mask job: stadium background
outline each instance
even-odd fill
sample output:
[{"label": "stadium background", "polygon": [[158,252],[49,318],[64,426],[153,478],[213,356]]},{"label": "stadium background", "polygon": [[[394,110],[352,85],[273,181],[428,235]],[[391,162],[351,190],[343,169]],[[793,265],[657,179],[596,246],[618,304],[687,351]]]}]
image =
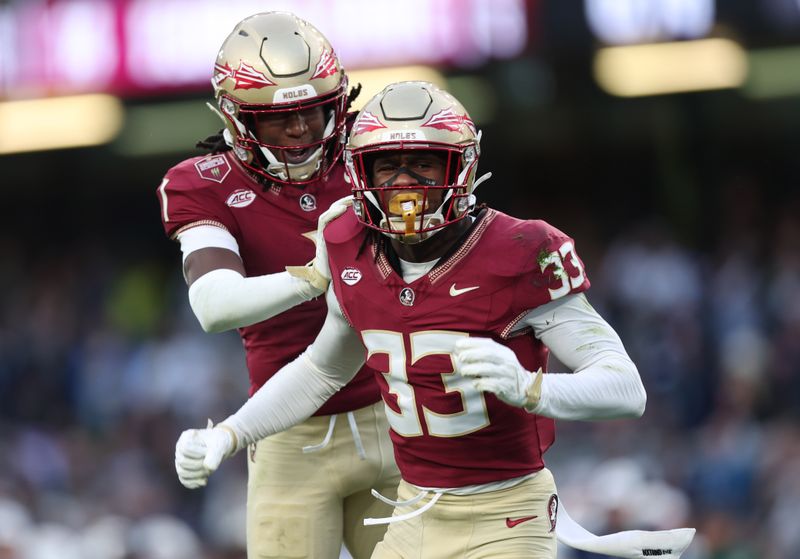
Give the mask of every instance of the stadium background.
[{"label": "stadium background", "polygon": [[[326,33],[355,81],[384,82],[418,76],[439,80],[462,100],[484,132],[481,169],[495,175],[477,191],[479,199],[519,217],[545,219],[573,236],[593,284],[589,299],[615,326],[640,370],[650,398],[642,420],[593,424],[561,424],[548,461],[573,516],[597,533],[630,528],[698,527],[688,559],[788,559],[800,556],[796,511],[800,509],[800,196],[798,192],[800,112],[800,1],[791,0],[591,0],[579,1],[465,0],[224,2],[161,0],[0,1],[0,262],[0,559],[231,559],[243,557],[245,466],[241,455],[224,466],[204,491],[187,491],[178,484],[172,465],[174,442],[182,429],[226,416],[247,394],[243,354],[237,334],[206,335],[190,313],[176,246],[163,237],[155,191],[166,168],[195,153],[193,143],[219,127],[203,103],[211,97],[208,79],[217,47],[236,20],[256,11],[291,8]],[[634,50],[638,44],[711,48],[711,51]],[[34,105],[21,101],[66,98],[78,104]],[[89,139],[69,135],[105,124]],[[590,558],[564,548],[562,558]]]}]

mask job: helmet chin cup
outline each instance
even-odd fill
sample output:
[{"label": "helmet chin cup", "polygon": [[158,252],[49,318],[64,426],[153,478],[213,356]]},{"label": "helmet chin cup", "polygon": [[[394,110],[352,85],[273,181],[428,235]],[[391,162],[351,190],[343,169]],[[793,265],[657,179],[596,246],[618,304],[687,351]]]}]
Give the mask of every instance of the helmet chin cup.
[{"label": "helmet chin cup", "polygon": [[398,214],[390,211],[389,217],[383,217],[380,223],[380,228],[382,233],[405,244],[416,244],[431,237],[443,229],[444,225],[444,220],[439,212],[427,215],[418,213],[418,208],[421,213],[421,196],[417,194],[419,206],[414,207],[414,199],[398,204],[405,205],[407,209]]},{"label": "helmet chin cup", "polygon": [[396,220],[398,215],[404,225],[404,236],[412,235],[416,233],[416,228],[417,216],[425,210],[427,205],[422,195],[416,192],[398,192],[389,201],[389,205],[388,210],[391,216],[389,221]]}]

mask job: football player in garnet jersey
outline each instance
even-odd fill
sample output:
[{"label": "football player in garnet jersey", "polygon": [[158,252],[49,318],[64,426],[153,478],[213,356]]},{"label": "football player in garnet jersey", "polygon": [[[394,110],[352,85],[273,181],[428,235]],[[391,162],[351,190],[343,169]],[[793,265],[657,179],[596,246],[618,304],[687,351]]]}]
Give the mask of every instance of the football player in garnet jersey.
[{"label": "football player in garnet jersey", "polygon": [[[175,448],[180,476],[201,484],[224,458],[251,442],[302,421],[345,385],[366,361],[376,372],[402,477],[392,517],[367,519],[368,524],[390,523],[385,539],[376,547],[373,558],[459,559],[466,557],[545,559],[555,558],[558,521],[569,519],[560,509],[556,486],[542,456],[554,441],[554,419],[597,420],[638,417],[644,412],[646,395],[637,370],[613,329],[594,310],[584,295],[590,284],[572,238],[543,221],[524,221],[475,204],[476,170],[479,157],[479,135],[463,106],[449,94],[423,81],[391,85],[365,105],[354,123],[344,156],[354,193],[353,208],[323,227],[332,281],[327,293],[328,315],[319,335],[302,356],[282,369],[236,413],[216,427],[183,432]],[[666,534],[657,548],[638,533],[609,542],[572,526],[566,535],[579,545],[596,537],[595,548],[629,557],[659,556],[678,557],[691,540],[692,530]],[[573,374],[544,374],[550,352],[573,370]]]},{"label": "football player in garnet jersey", "polygon": [[[239,22],[221,46],[212,72],[217,112],[226,124],[222,134],[200,143],[212,153],[188,159],[169,170],[157,190],[166,234],[180,243],[191,306],[203,328],[211,333],[238,327],[245,346],[252,395],[277,371],[299,355],[313,340],[325,320],[325,301],[317,298],[328,287],[327,270],[301,266],[324,252],[324,246],[315,247],[315,233],[321,212],[349,192],[341,156],[346,136],[347,78],[328,40],[311,25],[289,13],[272,12],[254,15]],[[342,539],[356,559],[368,558],[386,527],[363,527],[363,516],[391,512],[391,506],[377,501],[369,494],[372,488],[394,494],[399,477],[373,371],[364,369],[303,424],[266,440],[254,440],[248,456],[247,546],[249,558],[287,557],[338,558]],[[328,217],[344,210],[346,206],[334,206]],[[183,482],[188,488],[204,484]]]}]

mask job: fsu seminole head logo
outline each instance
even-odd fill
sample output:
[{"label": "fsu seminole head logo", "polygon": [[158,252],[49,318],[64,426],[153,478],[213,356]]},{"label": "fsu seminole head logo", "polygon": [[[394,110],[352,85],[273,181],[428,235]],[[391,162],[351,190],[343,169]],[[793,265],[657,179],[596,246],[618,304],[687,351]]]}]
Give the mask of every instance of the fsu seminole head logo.
[{"label": "fsu seminole head logo", "polygon": [[413,306],[415,298],[415,293],[411,288],[405,287],[400,291],[399,298],[400,303],[406,306]]},{"label": "fsu seminole head logo", "polygon": [[550,527],[549,532],[553,532],[556,528],[557,521],[558,505],[558,497],[556,494],[552,494],[548,502],[547,510]]},{"label": "fsu seminole head logo", "polygon": [[312,195],[308,193],[304,193],[299,199],[299,204],[302,210],[308,212],[315,210],[317,207],[317,203],[316,198]]}]

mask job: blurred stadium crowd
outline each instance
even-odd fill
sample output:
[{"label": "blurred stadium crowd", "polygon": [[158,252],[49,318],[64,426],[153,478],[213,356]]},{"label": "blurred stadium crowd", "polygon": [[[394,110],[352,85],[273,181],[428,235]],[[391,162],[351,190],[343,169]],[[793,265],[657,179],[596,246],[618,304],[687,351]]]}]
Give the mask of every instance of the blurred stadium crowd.
[{"label": "blurred stadium crowd", "polygon": [[[4,294],[0,316],[0,559],[231,559],[244,557],[245,462],[241,455],[221,469],[205,490],[189,491],[179,485],[173,469],[174,443],[182,429],[220,419],[239,406],[247,390],[242,346],[236,334],[204,335],[188,308],[177,249],[144,258],[126,259],[108,240],[90,236],[53,249],[8,236],[0,239],[4,262],[0,283]],[[698,527],[698,533],[687,559],[787,559],[800,557],[796,512],[800,507],[800,232],[800,199],[770,206],[760,198],[760,184],[743,182],[725,189],[727,198],[718,206],[720,227],[704,248],[682,244],[668,223],[648,220],[625,227],[608,240],[588,233],[603,223],[587,223],[574,234],[593,285],[588,298],[615,327],[640,370],[649,394],[648,408],[642,420],[593,424],[558,424],[558,439],[547,460],[572,515],[596,534],[618,529]],[[559,557],[581,559],[598,557],[563,549]],[[558,215],[540,215],[563,229]]]}]

